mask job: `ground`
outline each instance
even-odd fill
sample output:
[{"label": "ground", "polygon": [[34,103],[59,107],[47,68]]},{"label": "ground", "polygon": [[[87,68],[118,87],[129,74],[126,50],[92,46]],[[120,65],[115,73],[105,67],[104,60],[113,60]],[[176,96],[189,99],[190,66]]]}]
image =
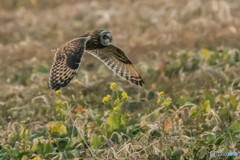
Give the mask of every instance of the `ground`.
[{"label": "ground", "polygon": [[[240,54],[239,50],[240,44],[240,1],[168,0],[123,0],[119,1],[93,0],[70,1],[50,0],[0,0],[0,132],[0,159],[32,159],[36,160],[45,159],[120,159],[131,160],[146,159],[150,160],[167,159],[210,159],[210,152],[226,153],[231,152],[239,152],[240,144]],[[63,43],[77,37],[86,32],[104,28],[109,30],[112,34],[114,43],[123,49],[133,62],[145,82],[144,87],[137,87],[112,74],[99,60],[87,54],[83,57],[78,73],[68,86],[57,92],[53,91],[48,88],[49,71],[54,58],[54,49],[58,47]],[[234,159],[236,156],[215,157],[211,159]]]}]

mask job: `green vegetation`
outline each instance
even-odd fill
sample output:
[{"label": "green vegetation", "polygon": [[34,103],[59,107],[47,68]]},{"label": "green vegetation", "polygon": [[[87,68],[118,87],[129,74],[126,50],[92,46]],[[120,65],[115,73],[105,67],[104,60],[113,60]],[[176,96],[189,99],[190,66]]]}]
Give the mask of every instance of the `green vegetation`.
[{"label": "green vegetation", "polygon": [[[79,1],[71,0],[66,1],[58,0],[0,0],[0,160],[46,160],[50,159],[119,160],[165,160],[236,159],[236,157],[210,157],[210,152],[240,152],[240,144],[240,23],[239,19],[240,11],[240,1],[154,0],[127,0],[115,1],[83,0]],[[97,29],[107,29],[113,34],[113,42],[125,51],[136,67],[145,82],[144,87],[138,87],[127,82],[112,74],[99,60],[87,54],[83,56],[78,73],[68,86],[57,92],[53,91],[48,88],[49,71],[55,54],[51,50],[58,47],[65,42],[77,37],[82,34]]]},{"label": "green vegetation", "polygon": [[[1,131],[2,137],[0,155],[1,159],[42,159],[73,159],[74,157],[99,159],[133,159],[137,157],[145,159],[157,159],[165,157],[165,159],[209,159],[210,151],[221,152],[239,151],[240,143],[240,124],[239,120],[240,106],[239,91],[238,50],[211,51],[204,49],[194,53],[183,53],[170,58],[176,62],[168,63],[163,70],[147,69],[142,75],[146,81],[146,87],[138,88],[116,78],[120,82],[97,82],[89,87],[76,83],[77,79],[68,87],[55,93],[43,85],[47,83],[48,73],[48,66],[44,63],[30,69],[26,68],[24,74],[19,71],[9,80],[13,84],[20,84],[24,86],[38,85],[34,94],[26,96],[28,91],[21,91],[24,97],[23,107],[11,107],[20,103],[14,102],[15,94],[5,94],[9,104],[3,104],[1,122],[8,125],[2,127],[6,129]],[[32,77],[39,75],[43,77],[43,83],[33,82]],[[76,90],[73,85],[83,87]]]}]

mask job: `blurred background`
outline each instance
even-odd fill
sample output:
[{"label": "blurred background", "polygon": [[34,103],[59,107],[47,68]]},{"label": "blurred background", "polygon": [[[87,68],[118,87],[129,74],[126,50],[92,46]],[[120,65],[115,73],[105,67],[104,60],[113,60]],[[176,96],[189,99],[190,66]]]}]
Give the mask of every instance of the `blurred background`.
[{"label": "blurred background", "polygon": [[[236,0],[230,0],[226,1],[220,0],[171,0],[167,1],[163,0],[121,0],[123,1],[87,0],[76,1],[46,0],[0,0],[0,90],[0,100],[6,98],[6,91],[17,88],[21,93],[23,89],[29,90],[41,87],[47,89],[49,69],[53,61],[54,54],[51,50],[56,48],[65,42],[77,37],[84,33],[98,29],[107,29],[112,33],[114,43],[123,49],[129,56],[142,74],[149,74],[142,77],[147,82],[145,87],[150,88],[158,86],[164,89],[165,85],[158,85],[169,81],[169,76],[178,74],[181,69],[190,70],[194,70],[199,69],[202,65],[199,60],[199,50],[201,55],[209,57],[208,50],[222,51],[226,48],[234,49],[240,46],[240,8],[239,10],[240,2]],[[95,83],[98,76],[101,81],[108,77],[112,77],[112,73],[98,60],[91,56],[86,54],[82,61],[77,80],[82,83],[87,81]],[[179,80],[179,76],[173,78],[174,83]],[[222,60],[209,59],[217,63]],[[203,48],[208,49],[207,52],[201,52]],[[151,75],[150,69],[156,71]],[[113,78],[117,82],[119,78]],[[235,56],[234,61],[238,61]],[[100,70],[96,71],[100,65]],[[128,84],[120,80],[121,83]],[[168,88],[172,89],[172,84]],[[215,58],[220,56],[216,55]]]},{"label": "blurred background", "polygon": [[[47,130],[45,124],[58,119],[55,107],[58,97],[54,91],[49,90],[48,85],[49,72],[54,56],[53,50],[62,44],[87,32],[99,29],[108,29],[112,34],[114,43],[125,51],[143,77],[145,84],[143,88],[139,88],[117,77],[98,60],[90,55],[84,54],[78,73],[68,86],[62,90],[65,99],[71,103],[72,109],[76,109],[80,106],[84,109],[101,109],[99,117],[103,117],[104,106],[101,99],[106,95],[112,93],[109,85],[116,81],[120,89],[126,91],[130,98],[123,107],[127,112],[136,113],[144,113],[145,109],[150,112],[157,108],[157,92],[162,91],[172,99],[172,105],[160,115],[156,116],[161,120],[151,122],[154,124],[159,123],[161,128],[165,116],[173,118],[183,112],[182,106],[186,103],[193,103],[206,108],[201,112],[205,112],[210,105],[223,122],[218,124],[220,129],[232,125],[240,127],[240,123],[231,120],[239,120],[240,105],[239,100],[240,85],[238,85],[240,74],[239,67],[240,55],[239,51],[240,43],[240,0],[123,0],[119,1],[97,0],[7,0],[0,0],[0,141],[6,144],[11,143],[6,138],[9,133],[15,133],[12,125],[28,119],[29,130],[34,131],[38,128]],[[204,117],[200,112],[190,121],[194,122],[194,126],[188,125],[185,129],[194,133],[198,140],[202,138],[205,131],[209,133],[217,125],[208,123],[204,130],[199,131],[199,124],[206,125],[206,119],[213,116]],[[174,143],[180,139],[176,136],[172,143],[171,147],[181,143]],[[210,145],[206,144],[208,151],[213,150]],[[164,138],[163,143],[168,144],[168,140]],[[230,146],[230,141],[222,146]],[[185,115],[192,114],[184,111]],[[209,154],[205,149],[206,153],[203,157]],[[235,143],[232,148],[237,148]],[[201,147],[191,150],[199,150]],[[178,129],[176,133],[181,133]]]},{"label": "blurred background", "polygon": [[140,0],[106,1],[102,0],[98,1],[89,1],[85,0],[77,1],[72,0],[68,1],[54,0],[50,1],[46,0],[0,0],[0,55],[1,53],[0,65],[1,69],[5,68],[9,68],[20,65],[30,65],[42,63],[44,61],[48,64],[52,63],[53,54],[50,50],[73,38],[77,37],[88,31],[105,28],[112,32],[115,43],[126,51],[135,63],[148,60],[151,54],[160,57],[160,58],[169,52],[175,52],[181,50],[195,50],[203,48],[212,49],[219,47],[238,47],[240,43],[238,40],[240,35],[240,18],[239,1],[233,0],[224,1],[214,0],[209,1],[205,0],[193,1],[195,0],[171,0],[167,1],[163,0]]}]

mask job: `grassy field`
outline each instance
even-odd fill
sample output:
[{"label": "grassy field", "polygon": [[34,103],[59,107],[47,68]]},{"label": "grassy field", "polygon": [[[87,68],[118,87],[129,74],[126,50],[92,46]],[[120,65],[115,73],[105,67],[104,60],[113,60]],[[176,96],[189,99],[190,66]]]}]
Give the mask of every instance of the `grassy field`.
[{"label": "grassy field", "polygon": [[[103,160],[107,159],[140,160],[193,159],[234,159],[234,156],[210,157],[210,152],[240,152],[240,18],[240,1],[168,0],[123,0],[119,1],[95,0],[68,1],[54,0],[0,0],[0,160],[19,159],[23,160],[32,159],[36,160],[47,159],[90,159]],[[48,88],[49,71],[55,54],[51,50],[58,47],[63,43],[77,37],[86,32],[102,28],[107,29],[112,33],[114,43],[126,51],[140,73],[145,82],[144,87],[138,87],[129,83],[114,75],[98,60],[90,55],[84,54],[78,73],[68,86],[56,92]]]}]

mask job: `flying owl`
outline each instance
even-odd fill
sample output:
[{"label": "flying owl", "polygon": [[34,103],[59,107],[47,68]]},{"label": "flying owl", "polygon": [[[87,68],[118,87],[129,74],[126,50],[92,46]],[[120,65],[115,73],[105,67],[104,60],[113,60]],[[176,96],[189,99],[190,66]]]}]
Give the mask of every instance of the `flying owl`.
[{"label": "flying owl", "polygon": [[102,61],[106,66],[119,76],[132,83],[142,86],[144,82],[140,75],[136,70],[132,63],[122,49],[112,44],[112,36],[110,32],[106,30],[96,30],[96,31],[83,34],[83,35],[78,38],[72,40],[67,42],[59,47],[56,51],[54,61],[50,72],[49,85],[52,90],[57,90],[63,87],[67,86],[77,72],[80,62],[84,52],[88,53],[96,57]]}]

